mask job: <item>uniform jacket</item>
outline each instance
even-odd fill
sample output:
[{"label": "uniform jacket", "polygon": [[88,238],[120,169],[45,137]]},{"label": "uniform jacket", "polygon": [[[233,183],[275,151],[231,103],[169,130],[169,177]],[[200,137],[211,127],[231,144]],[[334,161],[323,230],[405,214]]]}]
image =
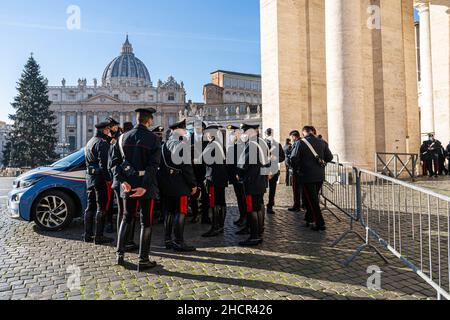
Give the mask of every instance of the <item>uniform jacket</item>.
[{"label": "uniform jacket", "polygon": [[192,135],[191,140],[191,145],[192,143],[191,149],[193,168],[197,184],[200,188],[204,183],[206,178],[206,168],[205,164],[201,161],[202,153],[208,142],[204,142],[202,136],[200,137],[202,146],[201,150],[196,150],[195,145],[195,139],[196,139],[195,135]]},{"label": "uniform jacket", "polygon": [[[121,184],[125,182],[129,183],[133,189],[140,187],[146,189],[147,193],[141,198],[146,199],[158,199],[159,193],[156,175],[160,164],[161,156],[161,142],[159,138],[146,127],[142,125],[137,125],[136,127],[122,136],[114,148],[114,153],[112,159],[114,176]],[[127,176],[122,165],[124,162],[120,148],[121,141],[126,161],[136,172],[145,171],[145,176],[140,176],[136,175],[132,176]],[[121,190],[122,198],[127,198],[129,194],[124,194],[123,190]]]},{"label": "uniform jacket", "polygon": [[292,151],[293,146],[289,144],[286,144],[283,149],[284,149],[286,160],[285,158],[285,163],[288,168],[291,165],[289,164]]},{"label": "uniform jacket", "polygon": [[106,139],[107,138],[102,132],[97,132],[95,136],[88,142],[85,148],[85,152],[86,164],[87,168],[93,168],[98,172],[92,175],[88,172],[86,176],[87,188],[98,187],[105,187],[107,181],[112,181],[108,169],[108,160],[109,150],[110,146]]},{"label": "uniform jacket", "polygon": [[[114,175],[114,173],[113,169],[116,165],[113,160],[114,159],[115,145],[110,145],[109,154],[108,165],[108,169],[110,174],[112,178],[112,189],[115,190],[120,190],[120,183],[118,180],[116,175]],[[117,142],[115,143],[117,144],[121,134],[119,134],[116,139]],[[116,157],[115,161],[117,162],[118,159]],[[121,161],[121,156],[120,159]]]},{"label": "uniform jacket", "polygon": [[[244,186],[244,191],[246,195],[260,195],[265,194],[268,186],[268,174],[264,170],[270,165],[269,156],[269,150],[263,139],[259,139],[260,143],[253,141],[249,141],[245,143],[245,148],[238,165],[238,173],[240,180]],[[250,153],[257,152],[256,157]]]},{"label": "uniform jacket", "polygon": [[276,175],[280,173],[280,166],[279,164],[284,162],[286,159],[286,155],[281,145],[272,138],[267,138],[269,139],[265,139],[265,141],[271,153],[271,168],[276,168],[275,172],[271,172],[272,175]]},{"label": "uniform jacket", "polygon": [[[300,184],[304,184],[322,182],[325,180],[325,169],[320,166],[317,160],[307,145],[301,140],[296,142],[291,155],[291,162],[293,166],[295,174],[298,176]],[[333,155],[330,150],[328,144],[323,140],[311,135],[306,138],[313,147],[322,160],[328,163],[333,160]]]},{"label": "uniform jacket", "polygon": [[245,148],[245,143],[243,143],[240,139],[239,141],[228,147],[227,156],[227,169],[228,173],[229,181],[233,185],[238,183],[237,177],[238,173],[238,162]]},{"label": "uniform jacket", "polygon": [[[197,182],[195,178],[193,167],[190,163],[179,164],[175,165],[172,160],[172,154],[176,154],[182,156],[181,150],[183,150],[183,146],[186,142],[181,141],[171,136],[162,148],[163,155],[160,169],[158,173],[158,180],[162,197],[174,197],[189,196],[193,188],[197,186]],[[171,167],[179,171],[175,174],[170,174]]]},{"label": "uniform jacket", "polygon": [[228,173],[226,165],[226,156],[223,147],[220,143],[216,141],[211,141],[206,147],[203,154],[216,160],[211,164],[206,160],[205,162],[205,156],[204,159],[206,166],[206,179],[208,183],[218,188],[226,188],[228,185]]},{"label": "uniform jacket", "polygon": [[426,140],[421,147],[421,157],[423,161],[431,160],[432,159],[437,156],[441,153],[442,146],[441,142],[437,140],[434,141],[430,140]]}]

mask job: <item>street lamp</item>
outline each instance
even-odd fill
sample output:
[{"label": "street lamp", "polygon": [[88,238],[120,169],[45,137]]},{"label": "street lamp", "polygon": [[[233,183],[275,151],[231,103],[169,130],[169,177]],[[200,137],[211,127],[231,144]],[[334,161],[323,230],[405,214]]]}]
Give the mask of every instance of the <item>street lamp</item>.
[{"label": "street lamp", "polygon": [[63,158],[67,156],[68,155],[67,150],[70,146],[69,142],[68,144],[64,139],[62,142],[57,144],[57,146],[61,151],[61,158]]}]

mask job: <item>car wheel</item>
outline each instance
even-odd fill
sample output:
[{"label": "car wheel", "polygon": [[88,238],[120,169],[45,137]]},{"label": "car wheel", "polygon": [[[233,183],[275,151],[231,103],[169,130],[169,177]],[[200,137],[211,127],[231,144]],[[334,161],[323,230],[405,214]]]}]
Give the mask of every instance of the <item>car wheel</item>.
[{"label": "car wheel", "polygon": [[68,226],[72,222],[74,215],[76,206],[72,198],[64,192],[57,190],[46,192],[39,196],[33,207],[33,215],[36,225],[41,229],[45,231],[56,231],[61,230]]}]

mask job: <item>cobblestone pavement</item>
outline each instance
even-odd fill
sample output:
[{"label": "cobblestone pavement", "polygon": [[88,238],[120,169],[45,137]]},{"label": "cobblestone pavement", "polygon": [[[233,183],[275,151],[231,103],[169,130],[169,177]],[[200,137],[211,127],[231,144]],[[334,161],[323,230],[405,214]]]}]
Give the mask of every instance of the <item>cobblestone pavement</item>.
[{"label": "cobblestone pavement", "polygon": [[[349,268],[341,264],[360,244],[357,239],[348,239],[335,249],[329,245],[346,230],[347,222],[338,223],[334,217],[327,215],[328,230],[323,233],[314,233],[302,227],[302,214],[290,214],[286,209],[291,202],[290,191],[280,185],[276,215],[267,217],[265,243],[256,249],[241,248],[236,245],[242,238],[234,235],[236,228],[231,224],[237,214],[234,204],[229,210],[225,236],[214,239],[202,239],[199,235],[208,228],[201,225],[187,225],[186,238],[199,249],[193,254],[177,254],[162,247],[162,225],[155,226],[152,250],[159,266],[150,272],[138,274],[135,270],[137,261],[137,254],[130,254],[126,257],[130,262],[126,269],[114,265],[115,251],[113,246],[96,246],[79,242],[82,229],[80,222],[76,222],[65,232],[47,233],[37,230],[34,225],[10,220],[3,209],[0,213],[0,300],[17,299],[179,299],[187,300],[200,299],[272,300],[341,299],[433,299],[435,294],[428,285],[393,257],[388,255],[391,264],[385,266],[378,257],[370,252],[362,253]],[[382,269],[381,282],[382,290],[367,289],[367,267],[377,264]],[[81,271],[80,290],[69,291],[68,284],[73,283],[76,267]],[[228,193],[229,200],[233,203],[233,196]]]}]

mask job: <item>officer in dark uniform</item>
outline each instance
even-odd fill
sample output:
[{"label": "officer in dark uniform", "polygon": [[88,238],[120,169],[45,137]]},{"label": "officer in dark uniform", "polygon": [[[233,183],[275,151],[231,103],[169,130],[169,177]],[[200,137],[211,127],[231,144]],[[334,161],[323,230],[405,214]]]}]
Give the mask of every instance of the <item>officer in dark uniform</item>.
[{"label": "officer in dark uniform", "polygon": [[201,224],[211,224],[211,220],[209,216],[209,202],[208,193],[205,185],[206,175],[206,167],[202,157],[203,152],[208,143],[204,138],[204,131],[207,127],[205,122],[196,122],[194,125],[194,131],[191,138],[193,167],[194,172],[197,183],[197,193],[191,197],[190,202],[193,215],[192,223],[197,223],[198,221],[199,212],[202,211],[201,220]]},{"label": "officer in dark uniform", "polygon": [[86,144],[85,152],[87,171],[86,177],[87,187],[87,195],[88,203],[84,218],[84,242],[94,242],[98,245],[114,242],[114,239],[104,237],[104,225],[107,212],[108,200],[108,189],[107,184],[111,184],[111,178],[108,169],[108,155],[110,146],[108,142],[110,132],[109,128],[110,122],[103,122],[96,125],[97,132],[93,138]]},{"label": "officer in dark uniform", "polygon": [[434,134],[429,134],[429,138],[428,141],[426,141],[425,145],[427,149],[426,153],[427,163],[427,170],[430,177],[435,176],[437,178],[440,170],[439,155],[439,153],[442,148],[442,145],[440,141],[436,140]]},{"label": "officer in dark uniform", "polygon": [[155,267],[156,263],[149,260],[152,233],[154,202],[159,196],[157,181],[157,171],[159,167],[161,159],[161,143],[157,136],[149,130],[153,122],[153,114],[157,111],[152,108],[148,109],[140,109],[136,110],[138,123],[132,130],[121,136],[115,148],[113,160],[116,165],[113,170],[118,180],[121,184],[121,195],[125,202],[125,217],[122,222],[119,232],[117,250],[117,263],[124,266],[125,243],[131,228],[132,220],[139,204],[141,227],[139,261],[138,272],[150,268]]},{"label": "officer in dark uniform", "polygon": [[240,227],[246,225],[247,217],[245,206],[245,198],[243,185],[238,179],[238,162],[244,150],[245,146],[241,139],[241,135],[240,128],[234,125],[230,125],[226,128],[231,132],[231,136],[232,140],[230,145],[227,151],[227,166],[229,181],[233,186],[234,191],[237,201],[239,212],[239,219],[233,222],[234,224]]},{"label": "officer in dark uniform", "polygon": [[255,246],[263,243],[264,223],[265,216],[264,203],[264,198],[268,185],[268,173],[263,170],[270,165],[269,154],[269,149],[264,140],[260,139],[258,135],[259,125],[252,125],[242,124],[241,129],[243,133],[242,139],[246,141],[244,151],[238,165],[238,174],[239,180],[244,184],[244,192],[246,199],[246,207],[250,228],[250,237],[247,241],[240,242],[240,246]]},{"label": "officer in dark uniform", "polygon": [[[171,126],[172,134],[162,148],[162,158],[161,167],[158,173],[158,179],[161,191],[162,199],[166,213],[165,220],[165,245],[167,249],[173,249],[179,252],[191,252],[197,250],[184,242],[184,230],[186,217],[188,210],[189,197],[197,192],[197,185],[189,153],[191,146],[187,137],[186,124],[186,119]],[[186,151],[189,158],[187,161],[177,161],[173,159],[183,159]],[[171,239],[174,232],[175,240]]]},{"label": "officer in dark uniform", "polygon": [[[108,201],[108,206],[107,211],[105,231],[110,234],[114,232],[113,216],[114,198],[114,189],[120,189],[120,185],[113,178],[112,184],[107,183]],[[110,171],[110,176],[113,177],[110,165],[113,152],[114,146],[117,143],[118,139],[122,133],[120,127],[120,123],[113,118],[108,116],[105,121],[110,123],[110,136],[108,140],[110,144],[110,148],[108,164],[108,168]],[[120,212],[120,205],[118,200],[118,205]]]},{"label": "officer in dark uniform", "polygon": [[203,160],[206,165],[206,186],[208,191],[209,201],[209,210],[212,222],[211,229],[206,233],[201,236],[206,238],[215,237],[224,232],[224,226],[227,210],[226,206],[225,191],[228,186],[228,173],[226,165],[226,157],[225,153],[222,133],[220,130],[221,127],[213,124],[208,126],[205,131],[205,133],[208,143],[203,153]]},{"label": "officer in dark uniform", "polygon": [[160,126],[158,126],[151,131],[160,139],[161,143],[162,145],[163,143],[163,138],[165,131],[164,127]]},{"label": "officer in dark uniform", "polygon": [[303,133],[304,138],[298,141],[297,146],[291,155],[291,159],[295,168],[299,168],[297,172],[300,185],[302,185],[307,208],[305,218],[307,227],[314,222],[313,231],[319,231],[326,230],[325,223],[322,214],[319,201],[319,194],[325,180],[325,165],[333,160],[333,155],[325,141],[317,138],[314,133],[314,128],[310,126],[304,126]]},{"label": "officer in dark uniform", "polygon": [[271,170],[269,178],[269,201],[267,205],[267,214],[275,214],[273,208],[275,204],[275,199],[277,187],[280,176],[280,166],[279,164],[284,162],[286,158],[285,153],[282,147],[278,142],[274,140],[273,135],[273,129],[270,128],[265,131],[266,137],[265,142],[270,150],[271,156]]},{"label": "officer in dark uniform", "polygon": [[[163,203],[160,198],[159,200],[158,198],[155,204],[155,212],[159,213],[158,220],[158,224],[163,223],[164,223],[165,215],[165,207],[164,209]],[[161,145],[162,147],[164,144],[164,140],[163,142],[165,131],[164,127],[160,126],[158,126],[151,131],[160,139]]]},{"label": "officer in dark uniform", "polygon": [[[121,157],[114,157],[115,148],[122,134],[123,129],[120,128],[118,122],[111,118],[108,118],[108,120],[114,127],[118,127],[116,132],[112,127],[112,135],[111,146],[110,150],[108,167],[113,180],[111,188],[114,194],[114,197],[116,201],[118,210],[117,216],[116,227],[117,232],[119,232],[121,224],[124,218],[124,201],[121,196],[121,185],[117,177],[114,173],[114,167],[119,163],[120,164],[122,160]],[[135,212],[133,218],[131,230],[127,235],[125,247],[125,252],[131,252],[136,250],[140,247],[134,242],[134,240],[136,221],[137,212]],[[112,206],[114,201],[110,201],[110,209]]]}]

